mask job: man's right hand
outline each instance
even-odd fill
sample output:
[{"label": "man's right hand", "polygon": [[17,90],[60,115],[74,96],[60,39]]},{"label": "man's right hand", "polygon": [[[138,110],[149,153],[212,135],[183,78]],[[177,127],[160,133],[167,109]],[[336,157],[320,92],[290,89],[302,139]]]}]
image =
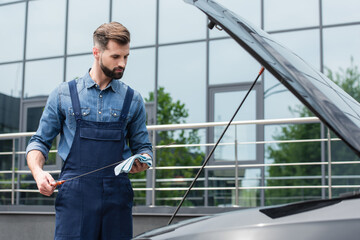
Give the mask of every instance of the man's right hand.
[{"label": "man's right hand", "polygon": [[52,195],[56,187],[55,182],[52,176],[47,172],[43,171],[43,166],[45,162],[45,159],[43,155],[40,151],[36,150],[31,150],[27,155],[27,162],[30,169],[37,184],[37,186],[41,194],[48,196]]},{"label": "man's right hand", "polygon": [[55,181],[53,178],[49,173],[42,170],[37,171],[39,172],[34,173],[34,178],[37,184],[38,190],[39,188],[40,193],[46,196],[51,196],[55,189],[54,183],[55,185]]}]

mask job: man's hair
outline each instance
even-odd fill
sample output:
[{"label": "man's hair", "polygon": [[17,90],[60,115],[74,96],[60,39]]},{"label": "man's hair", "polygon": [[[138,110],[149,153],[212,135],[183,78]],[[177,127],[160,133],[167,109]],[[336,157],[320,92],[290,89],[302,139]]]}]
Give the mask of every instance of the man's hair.
[{"label": "man's hair", "polygon": [[113,40],[119,44],[121,45],[125,45],[129,43],[130,41],[130,33],[126,27],[121,24],[117,22],[111,22],[109,23],[105,23],[100,26],[94,31],[93,36],[94,46],[99,46],[101,50],[105,50],[109,41],[109,40]]}]

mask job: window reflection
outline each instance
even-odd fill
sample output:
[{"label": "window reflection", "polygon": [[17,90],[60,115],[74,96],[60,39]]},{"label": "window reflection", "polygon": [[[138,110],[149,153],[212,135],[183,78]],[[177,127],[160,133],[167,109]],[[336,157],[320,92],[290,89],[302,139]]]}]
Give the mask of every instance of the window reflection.
[{"label": "window reflection", "polygon": [[37,131],[39,124],[40,119],[44,110],[44,106],[40,106],[42,107],[29,107],[27,110],[27,116],[26,131],[29,132],[33,132]]},{"label": "window reflection", "polygon": [[4,94],[11,97],[20,98],[21,96],[22,74],[22,63],[17,63],[15,64],[10,64],[0,65],[0,83],[1,81],[0,89],[0,93]]},{"label": "window reflection", "polygon": [[[336,24],[340,23],[351,22],[360,21],[359,8],[360,10],[360,2],[357,0],[344,0],[340,1],[336,0],[325,0],[327,1],[322,1],[322,8],[323,24],[327,25],[328,24]],[[339,13],[343,13],[344,14],[339,14]]]},{"label": "window reflection", "polygon": [[300,106],[304,105],[282,84],[279,81],[266,71],[265,70],[264,85],[264,115],[265,119],[291,118],[295,117],[299,117],[299,113],[295,111]]},{"label": "window reflection", "polygon": [[66,77],[66,81],[70,81],[74,79],[75,78],[83,77],[92,66],[94,59],[92,54],[88,54],[88,55],[69,57],[67,58]]},{"label": "window reflection", "polygon": [[264,1],[264,14],[265,30],[278,30],[283,29],[304,27],[315,26],[319,24],[319,6],[318,1],[310,0],[295,1],[281,0],[268,0]]},{"label": "window reflection", "polygon": [[53,1],[46,0],[39,1],[30,1],[29,4],[27,38],[27,49],[26,54],[27,58],[36,58],[60,55],[64,54],[65,19],[65,8],[66,0],[60,0]]},{"label": "window reflection", "polygon": [[17,0],[0,0],[0,4],[2,4],[14,2],[19,1]]},{"label": "window reflection", "polygon": [[289,32],[285,33],[273,34],[274,37],[279,43],[288,48],[297,55],[304,59],[308,63],[309,63],[317,69],[320,70],[320,51],[319,30],[306,30],[308,31]]},{"label": "window reflection", "polygon": [[0,55],[0,62],[3,62],[20,60],[23,58],[24,36],[25,12],[25,3],[15,4],[3,6],[0,7],[0,30],[1,34]]},{"label": "window reflection", "polygon": [[[256,160],[256,148],[255,144],[241,144],[247,142],[256,142],[256,129],[255,125],[239,125],[229,127],[221,142],[222,143],[231,145],[219,146],[214,154],[215,160],[218,161],[234,161],[237,159],[243,161]],[[243,91],[221,92],[214,94],[214,122],[228,122],[236,109],[236,105],[240,103],[248,90]],[[252,91],[248,96],[245,103],[239,111],[233,121],[251,120],[255,120],[256,118],[256,95],[255,91]],[[218,140],[225,128],[224,126],[214,128],[214,136],[213,143]],[[235,140],[240,144],[236,146],[237,150],[235,152]],[[231,103],[237,103],[235,104],[229,104]]]},{"label": "window reflection", "polygon": [[16,64],[12,64],[0,65],[0,83],[1,81],[0,90],[0,104],[1,102],[0,111],[0,133],[5,133],[18,132],[19,128],[19,119],[21,88],[22,70],[22,66],[21,62]]},{"label": "window reflection", "polygon": [[119,22],[128,28],[131,34],[131,47],[145,45],[155,45],[156,21],[156,1],[154,0],[113,0],[112,9],[112,20]]},{"label": "window reflection", "polygon": [[175,46],[159,47],[159,76],[158,85],[165,88],[165,92],[169,92],[174,101],[180,100],[184,104],[186,109],[189,109],[189,116],[186,122],[190,123],[193,122],[205,122],[205,94],[206,90],[205,79],[205,69],[206,63],[205,54],[206,52],[205,43],[195,43],[193,44],[186,44]]},{"label": "window reflection", "polygon": [[68,35],[68,54],[91,52],[93,44],[92,36],[95,29],[104,23],[109,22],[109,1],[97,0],[87,0],[85,5],[84,0],[70,0],[69,3],[69,12]]},{"label": "window reflection", "polygon": [[181,1],[173,0],[160,0],[159,25],[159,42],[163,43],[185,41],[201,39],[205,39],[206,35],[206,23],[207,21],[205,15],[200,11],[192,6]]},{"label": "window reflection", "polygon": [[[247,189],[243,189],[238,192],[238,196],[239,202],[235,202],[236,198],[236,192],[233,190],[208,190],[208,200],[209,206],[222,206],[220,207],[237,205],[243,207],[252,207],[259,206],[260,199],[259,196],[259,190]],[[208,176],[209,174],[208,183],[209,187],[236,187],[235,169],[230,170],[226,169],[220,169],[218,170],[208,170]],[[238,171],[238,180],[239,187],[257,187],[261,185],[261,169],[256,168],[252,169],[248,169],[240,168]]]},{"label": "window reflection", "polygon": [[360,26],[350,26],[348,27],[328,28],[324,29],[323,36],[324,34],[324,66],[334,71],[336,71],[340,68],[346,69],[350,64],[350,60],[352,56],[357,65],[360,61],[360,47],[359,42],[360,30]]},{"label": "window reflection", "polygon": [[[253,24],[259,27],[261,27],[260,4],[260,0],[254,0],[250,1],[246,0],[217,0],[217,4],[218,3],[236,14],[241,17],[244,18]],[[214,28],[210,33],[210,38],[217,37],[228,36],[228,34],[224,31],[218,31],[218,30]]]},{"label": "window reflection", "polygon": [[131,50],[129,58],[124,75],[122,79],[124,82],[136,90],[139,91],[143,98],[149,98],[149,93],[154,92],[155,86],[155,48],[147,48],[145,49],[141,49]]},{"label": "window reflection", "polygon": [[209,74],[210,84],[240,83],[241,82],[252,82],[256,76],[260,69],[260,65],[255,60],[232,39],[228,39],[224,40],[215,40],[210,42],[210,65]]},{"label": "window reflection", "polygon": [[25,89],[24,97],[27,98],[41,96],[48,96],[52,90],[56,88],[63,80],[63,57],[58,59],[44,60],[38,61],[34,61],[26,63],[25,78]]}]

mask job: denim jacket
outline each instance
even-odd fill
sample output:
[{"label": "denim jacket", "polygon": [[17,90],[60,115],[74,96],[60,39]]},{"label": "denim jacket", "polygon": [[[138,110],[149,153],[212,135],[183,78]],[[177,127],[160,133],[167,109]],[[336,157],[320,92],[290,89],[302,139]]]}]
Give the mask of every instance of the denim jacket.
[{"label": "denim jacket", "polygon": [[[50,94],[39,124],[37,132],[30,140],[26,150],[26,154],[32,150],[37,150],[41,151],[45,158],[48,159],[48,153],[51,147],[53,139],[59,134],[61,135],[58,151],[59,156],[65,161],[70,151],[75,133],[76,127],[76,120],[73,111],[68,83],[63,83]],[[105,122],[114,122],[119,120],[126,91],[128,86],[119,80],[112,80],[108,86],[104,89],[100,90],[99,86],[93,81],[88,72],[85,76],[76,80],[81,108],[82,119],[90,121]],[[146,115],[143,99],[137,91],[134,91],[134,95],[126,121],[126,127],[125,134],[127,141],[123,154],[124,160],[134,154],[147,153],[152,157],[152,147],[149,141],[148,133],[145,125]]]}]

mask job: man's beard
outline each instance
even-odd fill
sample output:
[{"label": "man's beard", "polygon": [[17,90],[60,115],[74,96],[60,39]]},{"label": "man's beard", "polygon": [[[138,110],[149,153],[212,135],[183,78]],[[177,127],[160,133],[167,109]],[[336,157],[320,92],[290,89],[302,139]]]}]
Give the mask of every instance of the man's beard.
[{"label": "man's beard", "polygon": [[[111,70],[105,66],[103,64],[101,59],[100,62],[100,66],[102,70],[106,76],[112,79],[121,79],[123,75],[125,69],[120,67],[116,67],[112,70]],[[122,68],[122,71],[118,72],[117,71],[117,70],[121,70]]]}]

